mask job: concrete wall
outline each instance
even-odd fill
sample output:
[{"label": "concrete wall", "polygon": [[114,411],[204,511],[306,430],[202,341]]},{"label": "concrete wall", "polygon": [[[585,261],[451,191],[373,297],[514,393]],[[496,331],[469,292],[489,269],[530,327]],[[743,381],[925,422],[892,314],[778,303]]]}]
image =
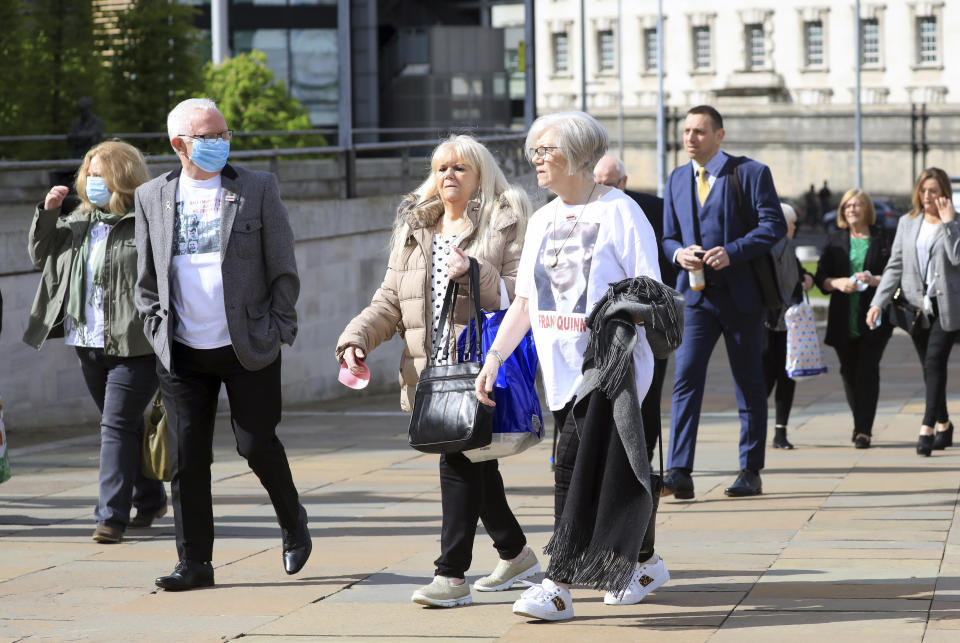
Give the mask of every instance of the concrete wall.
[{"label": "concrete wall", "polygon": [[[336,381],[338,366],[334,358],[336,340],[348,321],[366,305],[383,278],[387,260],[389,236],[399,195],[367,197],[349,200],[285,199],[295,236],[301,291],[298,303],[299,333],[294,346],[282,349],[284,404],[290,405],[349,395],[396,390],[399,409],[398,365],[403,343],[396,337],[369,355],[372,383],[363,393],[351,392]],[[60,339],[48,341],[39,353],[21,342],[40,275],[27,259],[26,240],[33,209],[25,205],[18,211],[9,211],[0,217],[0,289],[4,297],[3,331],[0,335],[0,354],[3,358],[0,370],[0,397],[3,401],[5,422],[12,427],[23,428],[97,421],[99,415],[85,387],[73,349],[66,347]],[[542,202],[545,195],[535,191],[530,174],[512,179],[526,186],[532,197]],[[226,396],[221,394],[221,408],[226,408]]]}]

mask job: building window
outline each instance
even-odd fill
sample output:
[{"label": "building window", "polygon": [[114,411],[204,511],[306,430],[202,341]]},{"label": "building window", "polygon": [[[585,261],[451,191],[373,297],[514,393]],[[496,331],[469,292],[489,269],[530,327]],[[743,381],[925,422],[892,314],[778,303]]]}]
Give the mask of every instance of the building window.
[{"label": "building window", "polygon": [[555,75],[569,72],[569,47],[568,34],[565,32],[558,32],[553,34],[553,66]]},{"label": "building window", "polygon": [[920,64],[929,63],[936,63],[938,59],[937,24],[937,18],[934,16],[925,16],[917,18],[918,61]]},{"label": "building window", "polygon": [[693,28],[694,62],[694,68],[697,70],[705,70],[711,68],[711,35],[709,26],[699,26]]},{"label": "building window", "polygon": [[822,67],[824,64],[824,34],[822,21],[809,21],[804,23],[805,63],[806,67]]},{"label": "building window", "polygon": [[615,60],[616,56],[614,34],[613,30],[600,30],[597,34],[599,53],[599,72],[613,72],[615,69]]},{"label": "building window", "polygon": [[749,70],[758,70],[765,67],[766,57],[764,38],[764,30],[762,24],[749,24],[745,26],[746,50],[746,68]]},{"label": "building window", "polygon": [[645,58],[643,62],[644,69],[649,72],[655,72],[658,68],[657,28],[649,28],[643,30],[643,38]]},{"label": "building window", "polygon": [[861,44],[862,48],[861,61],[861,65],[866,66],[875,66],[880,64],[880,49],[879,22],[877,18],[861,19]]}]

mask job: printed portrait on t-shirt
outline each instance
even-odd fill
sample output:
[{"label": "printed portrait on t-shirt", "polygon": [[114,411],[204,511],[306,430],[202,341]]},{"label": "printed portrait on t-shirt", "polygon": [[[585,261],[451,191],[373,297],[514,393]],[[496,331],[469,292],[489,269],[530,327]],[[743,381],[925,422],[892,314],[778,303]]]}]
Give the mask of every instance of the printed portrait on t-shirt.
[{"label": "printed portrait on t-shirt", "polygon": [[196,199],[187,202],[181,201],[177,202],[176,209],[177,215],[174,222],[174,233],[176,241],[174,245],[174,255],[190,255],[210,253],[220,253],[220,234],[219,197],[214,198]]},{"label": "printed portrait on t-shirt", "polygon": [[569,222],[557,224],[549,223],[540,248],[534,270],[534,274],[538,295],[538,308],[542,311],[555,311],[559,313],[586,313],[587,285],[590,273],[593,252],[599,230],[599,223]]}]

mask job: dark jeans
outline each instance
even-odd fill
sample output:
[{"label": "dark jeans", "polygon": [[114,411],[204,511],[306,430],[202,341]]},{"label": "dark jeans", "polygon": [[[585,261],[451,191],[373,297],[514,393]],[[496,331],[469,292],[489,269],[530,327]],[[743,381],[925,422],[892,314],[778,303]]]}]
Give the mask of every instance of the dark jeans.
[{"label": "dark jeans", "polygon": [[442,508],[441,555],[435,562],[436,568],[435,574],[455,578],[463,578],[472,561],[472,553],[478,518],[483,522],[484,527],[492,539],[501,559],[508,560],[519,556],[527,542],[522,529],[508,505],[497,460],[473,463],[461,453],[441,454],[439,467],[440,471]]},{"label": "dark jeans", "polygon": [[144,428],[144,410],[156,394],[157,384],[154,356],[122,357],[109,356],[100,348],[75,347],[87,387],[102,416],[98,501],[95,511],[96,523],[125,529],[129,522],[131,506],[148,513],[157,511],[166,504],[167,498],[162,482],[145,478],[141,472],[141,445]]},{"label": "dark jeans", "polygon": [[240,364],[232,346],[206,350],[194,349],[174,341],[172,349],[172,372],[168,372],[158,361],[157,370],[167,415],[172,452],[172,491],[178,554],[181,559],[204,562],[212,560],[214,533],[210,471],[213,435],[220,387],[225,384],[230,406],[231,422],[239,454],[244,457],[268,493],[282,529],[293,530],[299,525],[299,496],[293,481],[284,449],[275,432],[281,415],[281,361],[279,356],[271,365],[256,371],[249,371]]},{"label": "dark jeans", "polygon": [[[575,400],[571,400],[563,409],[553,412],[555,427],[559,427],[559,434],[555,464],[555,526],[562,516],[580,444],[580,440],[576,430],[576,423],[571,411]],[[644,562],[655,554],[655,523],[659,497],[654,496],[652,511],[638,557],[638,562]]]},{"label": "dark jeans", "polygon": [[[945,331],[940,324],[938,313],[932,321],[930,328],[916,331],[912,337],[915,348],[922,364],[926,393],[925,410],[922,425],[932,426],[936,423],[945,423],[949,421],[946,399],[947,367],[950,355],[955,341],[960,335],[960,331]],[[938,312],[935,304],[935,312]]]},{"label": "dark jeans", "polygon": [[767,396],[776,388],[775,402],[776,412],[776,426],[787,426],[795,393],[796,382],[786,375],[786,362],[787,332],[766,329],[767,343],[766,349],[763,353],[763,361],[764,373]]},{"label": "dark jeans", "polygon": [[847,401],[853,415],[855,432],[871,436],[879,395],[879,363],[890,335],[886,335],[882,340],[866,342],[863,338],[848,339],[845,347],[835,347],[840,363],[840,372]]}]

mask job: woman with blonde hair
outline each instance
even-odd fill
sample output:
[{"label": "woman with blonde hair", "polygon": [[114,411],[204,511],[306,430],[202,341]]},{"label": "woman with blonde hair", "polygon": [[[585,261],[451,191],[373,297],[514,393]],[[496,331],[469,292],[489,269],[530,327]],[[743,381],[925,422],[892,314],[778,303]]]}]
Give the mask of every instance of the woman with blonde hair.
[{"label": "woman with blonde hair", "polygon": [[952,348],[960,333],[960,296],[955,289],[960,280],[960,225],[952,201],[952,191],[949,177],[941,168],[931,167],[922,171],[915,184],[912,197],[912,211],[899,219],[889,262],[866,314],[868,325],[873,326],[898,289],[905,300],[922,311],[922,318],[913,331],[912,339],[922,365],[926,392],[924,415],[921,424],[916,449],[917,455],[930,456],[932,451],[952,446],[953,425],[949,418],[946,400],[947,367]]},{"label": "woman with blonde hair", "polygon": [[[137,278],[137,255],[134,239],[134,191],[149,178],[143,155],[134,147],[121,141],[106,141],[87,151],[75,181],[78,198],[70,195],[68,186],[54,186],[36,207],[29,233],[28,251],[35,266],[43,271],[23,340],[38,350],[48,338],[64,337],[67,345],[75,348],[86,385],[102,415],[98,504],[95,509],[96,527],[92,538],[99,543],[120,543],[126,527],[149,527],[154,519],[166,513],[166,496],[162,482],[148,479],[141,474],[141,439],[144,428],[143,411],[158,389],[154,352],[144,336],[143,325],[134,306],[134,288]],[[138,509],[137,517],[130,519],[131,505]]]},{"label": "woman with blonde hair", "polygon": [[866,323],[866,313],[890,256],[890,249],[886,237],[876,224],[876,215],[872,200],[866,192],[855,188],[847,191],[841,199],[837,213],[838,230],[831,232],[820,255],[815,280],[820,289],[830,296],[825,342],[836,350],[840,364],[840,373],[854,425],[851,437],[856,449],[865,449],[871,446],[873,424],[879,399],[880,361],[892,331],[890,323],[878,325]]},{"label": "woman with blonde hair", "polygon": [[[363,374],[365,355],[398,332],[405,342],[400,367],[402,409],[410,411],[418,378],[432,351],[432,337],[440,333],[441,341],[453,344],[471,316],[472,293],[461,293],[454,305],[454,333],[438,328],[442,304],[450,279],[466,285],[470,256],[479,261],[480,303],[487,310],[500,309],[502,285],[512,300],[522,241],[532,206],[524,192],[508,183],[489,150],[470,136],[460,135],[446,139],[432,151],[431,170],[424,182],[400,203],[394,225],[386,274],[370,305],[349,323],[337,342],[336,358],[356,375]],[[497,460],[474,463],[460,452],[440,455],[442,516],[441,549],[432,583],[413,592],[412,602],[437,607],[452,607],[473,602],[465,574],[472,562],[472,549],[478,518],[482,521],[501,559],[493,573],[473,583],[478,591],[503,591],[540,570],[540,566],[507,502]]]}]

